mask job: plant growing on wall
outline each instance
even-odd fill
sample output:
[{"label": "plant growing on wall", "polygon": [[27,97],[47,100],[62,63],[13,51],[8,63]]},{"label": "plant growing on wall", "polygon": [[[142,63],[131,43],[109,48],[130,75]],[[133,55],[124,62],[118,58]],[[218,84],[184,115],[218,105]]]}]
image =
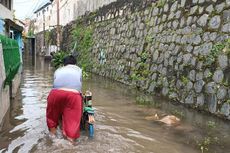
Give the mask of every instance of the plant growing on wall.
[{"label": "plant growing on wall", "polygon": [[78,65],[85,71],[91,71],[92,65],[91,53],[91,49],[93,44],[92,33],[93,30],[92,27],[84,27],[84,25],[77,25],[77,27],[73,30],[72,35],[74,39],[74,44],[75,42],[77,43],[75,51],[76,51],[78,56],[77,57]]},{"label": "plant growing on wall", "polygon": [[27,36],[30,37],[34,36],[34,31],[35,27],[34,22],[36,21],[32,20],[30,23],[28,32]]},{"label": "plant growing on wall", "polygon": [[166,1],[167,0],[159,0],[157,3],[157,7],[161,8],[165,5]]},{"label": "plant growing on wall", "polygon": [[218,43],[213,46],[210,54],[205,58],[204,57],[200,59],[202,60],[202,59],[204,60],[204,64],[207,66],[210,66],[215,63],[216,60],[218,56],[222,53],[226,54],[229,58],[230,56],[230,39],[228,39],[223,42]]},{"label": "plant growing on wall", "polygon": [[51,43],[51,31],[45,31],[45,37],[46,45],[50,45]]},{"label": "plant growing on wall", "polygon": [[143,81],[145,81],[148,77],[150,72],[149,70],[149,66],[146,62],[149,57],[149,54],[145,51],[144,51],[138,56],[140,57],[140,61],[137,63],[137,67],[133,69],[134,73],[131,76],[131,80],[135,81],[138,85],[138,82]]}]

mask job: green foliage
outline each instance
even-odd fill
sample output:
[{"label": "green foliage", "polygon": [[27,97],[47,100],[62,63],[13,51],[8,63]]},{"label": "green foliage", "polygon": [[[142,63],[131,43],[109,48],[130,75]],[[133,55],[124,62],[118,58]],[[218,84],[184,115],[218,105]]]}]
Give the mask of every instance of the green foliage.
[{"label": "green foliage", "polygon": [[58,52],[54,54],[52,60],[52,64],[56,69],[62,66],[63,66],[63,61],[65,56],[66,57],[68,54],[69,56],[69,53],[64,51],[58,51]]},{"label": "green foliage", "polygon": [[213,73],[209,72],[208,73],[207,77],[210,78],[213,76]]},{"label": "green foliage", "polygon": [[226,103],[229,104],[230,104],[230,99],[228,99]]},{"label": "green foliage", "polygon": [[202,139],[196,141],[197,144],[199,148],[202,153],[208,153],[210,149],[211,144],[212,145],[215,145],[220,143],[220,139],[216,136],[215,135],[217,127],[217,126],[216,122],[212,121],[207,121],[205,126],[200,125],[201,127],[199,128],[204,128],[205,132],[206,132]]},{"label": "green foliage", "polygon": [[217,137],[211,136],[208,136],[204,137],[201,141],[197,141],[197,143],[201,152],[202,153],[208,153],[210,149],[210,146],[213,145],[218,144],[220,143],[220,139]]},{"label": "green foliage", "polygon": [[188,84],[189,80],[189,79],[184,76],[182,76],[181,80],[182,78],[182,82],[184,85]]},{"label": "green foliage", "polygon": [[226,80],[222,82],[223,85],[227,87],[229,86],[228,80]]},{"label": "green foliage", "polygon": [[148,64],[146,64],[147,59],[149,58],[149,54],[147,52],[143,51],[139,56],[141,60],[140,61],[138,64],[138,67],[133,69],[134,73],[131,76],[131,80],[138,81],[142,81],[149,77],[150,71],[148,69]]},{"label": "green foliage", "polygon": [[49,31],[45,31],[45,37],[46,45],[50,45],[51,44],[50,40],[51,42],[51,32]]},{"label": "green foliage", "polygon": [[145,61],[149,58],[149,54],[146,52],[142,52],[140,56],[141,58],[141,62],[147,62]]},{"label": "green foliage", "polygon": [[7,37],[0,34],[0,41],[2,45],[3,53],[3,58],[4,62],[5,70],[6,77],[4,81],[4,85],[9,85],[14,78],[17,73],[19,68],[21,64],[20,59],[19,48],[18,44],[16,40],[10,39]]},{"label": "green foliage", "polygon": [[139,75],[140,74],[134,73],[131,75],[131,79],[135,81],[142,80],[144,80],[144,78]]},{"label": "green foliage", "polygon": [[215,62],[218,56],[223,50],[225,47],[226,46],[222,43],[217,43],[219,44],[215,44],[212,49],[210,54],[205,58],[205,65],[210,66]]},{"label": "green foliage", "polygon": [[27,36],[30,37],[34,36],[35,35],[34,32],[35,26],[33,21],[32,21],[29,26],[28,32]]},{"label": "green foliage", "polygon": [[211,143],[211,138],[209,137],[205,137],[204,139],[199,142],[197,142],[199,146],[202,153],[204,153],[209,150],[209,146]]},{"label": "green foliage", "polygon": [[230,59],[230,38],[226,40],[225,43],[225,49],[224,47],[223,52],[227,54]]},{"label": "green foliage", "polygon": [[216,60],[221,53],[223,53],[229,56],[227,57],[230,57],[230,39],[226,39],[224,42],[218,43],[213,46],[211,50],[211,53],[206,57],[203,56],[199,58],[200,60],[204,61],[205,66],[210,66],[215,63]]},{"label": "green foliage", "polygon": [[148,43],[151,43],[153,41],[153,37],[148,35],[145,37],[145,41]]},{"label": "green foliage", "polygon": [[211,129],[217,128],[216,127],[216,123],[213,121],[209,121],[206,123],[208,128]]},{"label": "green foliage", "polygon": [[78,65],[85,71],[90,71],[92,67],[93,64],[90,55],[91,57],[91,50],[93,43],[92,34],[92,28],[90,27],[84,27],[83,25],[79,25],[73,30],[72,35],[74,39],[74,42],[77,42],[76,50],[78,53],[77,62],[78,60]]},{"label": "green foliage", "polygon": [[161,8],[164,7],[164,6],[166,2],[166,0],[159,0],[157,3],[157,7]]},{"label": "green foliage", "polygon": [[34,32],[31,30],[28,31],[28,36],[30,37],[34,36]]},{"label": "green foliage", "polygon": [[137,97],[136,98],[136,103],[139,105],[144,105],[149,104],[152,102],[150,100],[143,96],[139,96]]}]

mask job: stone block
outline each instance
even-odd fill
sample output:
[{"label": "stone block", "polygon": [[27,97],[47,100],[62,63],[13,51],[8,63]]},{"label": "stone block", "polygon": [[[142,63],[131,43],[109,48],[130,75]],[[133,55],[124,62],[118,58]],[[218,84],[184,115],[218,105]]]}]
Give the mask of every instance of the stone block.
[{"label": "stone block", "polygon": [[193,6],[190,10],[190,15],[193,15],[195,12],[196,14],[196,12],[198,9],[198,5]]},{"label": "stone block", "polygon": [[215,8],[217,12],[218,13],[222,12],[225,6],[225,3],[224,2],[220,4],[215,6]]},{"label": "stone block", "polygon": [[193,104],[194,102],[194,93],[192,92],[191,91],[185,99],[185,103],[188,104]]},{"label": "stone block", "polygon": [[191,81],[195,81],[196,71],[195,70],[191,70],[189,73],[189,78]]},{"label": "stone block", "polygon": [[178,5],[178,1],[175,1],[171,7],[170,10],[171,12],[175,12],[177,9]]},{"label": "stone block", "polygon": [[198,19],[197,23],[201,26],[203,27],[206,26],[209,14],[208,16],[208,14],[204,14]]},{"label": "stone block", "polygon": [[230,23],[226,23],[228,24],[224,24],[222,28],[222,32],[224,32],[229,33],[230,31]]},{"label": "stone block", "polygon": [[230,0],[226,0],[227,7],[228,6],[230,6]]},{"label": "stone block", "polygon": [[186,91],[189,92],[193,87],[193,83],[190,81],[189,81],[186,86]]},{"label": "stone block", "polygon": [[209,23],[209,27],[212,29],[218,29],[220,26],[221,20],[219,15],[215,15],[217,16],[212,17]]},{"label": "stone block", "polygon": [[224,103],[221,108],[221,111],[220,111],[222,115],[227,116],[229,116],[230,114],[230,104],[228,103]]},{"label": "stone block", "polygon": [[167,96],[169,92],[169,89],[167,87],[163,87],[162,91],[162,95]]},{"label": "stone block", "polygon": [[214,10],[214,9],[213,5],[209,5],[206,9],[206,10],[209,14],[213,12]]},{"label": "stone block", "polygon": [[205,89],[206,93],[211,94],[215,94],[217,90],[217,84],[214,82],[208,82],[210,83],[206,84]]},{"label": "stone block", "polygon": [[228,57],[225,55],[219,55],[218,57],[218,61],[220,68],[224,70],[225,69],[228,67]]},{"label": "stone block", "polygon": [[181,0],[181,7],[184,8],[186,3],[186,0]]},{"label": "stone block", "polygon": [[201,94],[197,96],[197,105],[199,106],[203,106],[205,102],[205,98],[203,94]]},{"label": "stone block", "polygon": [[223,11],[223,22],[226,23],[230,21],[230,9],[228,10]]},{"label": "stone block", "polygon": [[208,108],[211,113],[215,113],[217,109],[217,98],[215,94],[211,94],[207,96]]},{"label": "stone block", "polygon": [[216,70],[214,73],[213,77],[212,77],[215,82],[217,83],[221,83],[224,78],[224,74],[222,70]]},{"label": "stone block", "polygon": [[221,87],[217,90],[217,98],[221,100],[225,98],[227,95],[227,89],[223,86]]},{"label": "stone block", "polygon": [[195,88],[196,93],[201,93],[202,90],[204,85],[205,85],[205,82],[203,80],[200,80],[196,81],[194,85],[194,90]]}]

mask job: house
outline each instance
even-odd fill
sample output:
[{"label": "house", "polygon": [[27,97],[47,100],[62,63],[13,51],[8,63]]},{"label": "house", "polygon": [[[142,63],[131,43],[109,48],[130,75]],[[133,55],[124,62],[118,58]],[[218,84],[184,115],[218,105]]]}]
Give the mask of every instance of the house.
[{"label": "house", "polygon": [[35,34],[49,29],[51,24],[50,25],[50,20],[52,13],[52,9],[53,11],[51,4],[51,2],[49,1],[44,1],[44,3],[41,3],[39,7],[34,11],[35,17]]},{"label": "house", "polygon": [[57,1],[59,1],[59,25],[64,26],[72,21],[77,19],[78,17],[83,15],[87,12],[91,12],[96,10],[103,6],[115,1],[117,0],[48,0],[40,6],[34,13],[34,18],[36,19],[35,24],[35,34],[40,32],[44,30],[43,26],[44,26],[42,23],[45,23],[45,27],[46,31],[47,29],[51,29],[57,26]]},{"label": "house", "polygon": [[[39,55],[45,55],[49,56],[50,53],[54,51],[54,52],[60,48],[60,34],[55,34],[57,33],[51,29],[53,29],[57,27],[57,26],[62,27],[75,20],[80,16],[84,15],[86,13],[94,11],[98,9],[104,5],[106,5],[112,2],[117,1],[115,0],[45,0],[34,12],[34,19],[35,23],[34,24],[35,26],[34,33],[36,36],[36,50],[40,51]],[[47,31],[52,32],[52,34],[56,35],[57,40],[51,44],[47,44],[46,37]],[[57,22],[58,20],[59,18],[59,22]]]},{"label": "house", "polygon": [[20,50],[24,49],[23,48],[22,37],[22,33],[23,27],[20,26],[13,21],[13,0],[1,0],[0,3],[0,130],[1,128],[1,124],[8,109],[9,109],[10,103],[10,97],[15,97],[20,84],[21,76],[22,55]]},{"label": "house", "polygon": [[5,35],[5,24],[4,20],[7,18],[13,20],[13,10],[12,12],[13,5],[12,1],[14,0],[1,0],[0,3],[0,34]]}]

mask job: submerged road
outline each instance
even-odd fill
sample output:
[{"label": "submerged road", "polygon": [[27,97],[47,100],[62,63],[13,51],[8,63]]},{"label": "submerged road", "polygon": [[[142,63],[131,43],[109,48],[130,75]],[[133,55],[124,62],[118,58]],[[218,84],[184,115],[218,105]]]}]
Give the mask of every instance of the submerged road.
[{"label": "submerged road", "polygon": [[[75,146],[72,145],[61,137],[59,130],[59,137],[54,139],[49,137],[46,125],[46,99],[49,92],[52,87],[53,70],[50,64],[38,58],[34,66],[25,59],[22,81],[19,93],[16,98],[12,100],[11,107],[7,113],[2,131],[0,131],[0,153],[10,153],[14,152],[25,153],[29,152],[36,153],[48,153],[52,152],[59,153],[152,153],[200,153],[203,146],[205,152],[218,153],[226,153],[230,151],[229,145],[230,141],[229,123],[192,110],[186,109],[181,106],[177,106],[169,103],[163,99],[144,95],[135,90],[131,89],[124,85],[98,76],[93,76],[84,82],[84,91],[90,89],[93,93],[93,105],[96,109],[95,138],[89,139],[86,133],[82,132],[80,138]],[[158,122],[150,117],[157,113],[160,117],[166,115],[171,115],[172,113],[180,115],[181,119],[179,125],[173,126],[169,126]],[[136,102],[137,97],[144,97],[151,101],[151,105],[147,106],[139,105]],[[210,143],[205,142],[208,138]]]}]

